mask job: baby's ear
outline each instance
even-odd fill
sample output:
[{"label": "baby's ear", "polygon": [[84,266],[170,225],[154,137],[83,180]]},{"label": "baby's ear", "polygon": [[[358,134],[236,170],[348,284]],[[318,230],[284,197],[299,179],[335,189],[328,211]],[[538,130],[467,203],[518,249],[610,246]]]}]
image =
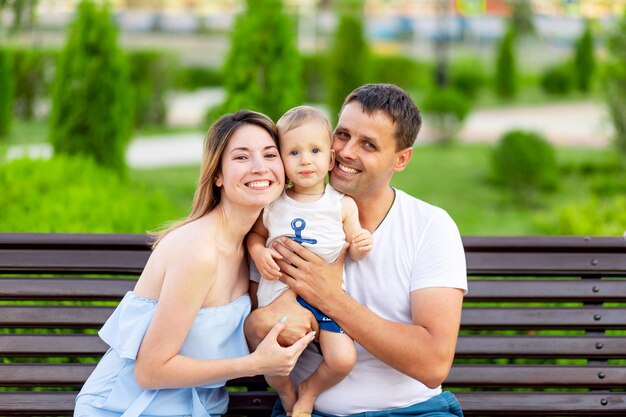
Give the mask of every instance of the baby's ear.
[{"label": "baby's ear", "polygon": [[330,158],[329,171],[332,171],[333,167],[334,169],[335,159],[335,151],[332,149],[331,148],[330,154]]}]

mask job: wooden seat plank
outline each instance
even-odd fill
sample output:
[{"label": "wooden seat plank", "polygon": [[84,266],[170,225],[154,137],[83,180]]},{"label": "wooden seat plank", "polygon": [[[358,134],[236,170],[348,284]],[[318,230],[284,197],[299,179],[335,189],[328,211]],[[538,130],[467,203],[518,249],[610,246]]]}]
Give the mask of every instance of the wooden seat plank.
[{"label": "wooden seat plank", "polygon": [[626,329],[626,308],[606,308],[594,306],[584,306],[577,308],[544,308],[526,307],[520,308],[498,307],[467,307],[463,309],[461,325],[465,328],[472,329],[603,329]]},{"label": "wooden seat plank", "polygon": [[606,358],[626,358],[626,337],[564,336],[526,336],[462,335],[458,339],[455,357],[460,358],[593,358],[597,359]]},{"label": "wooden seat plank", "polygon": [[119,301],[127,291],[132,290],[136,283],[135,279],[103,278],[86,278],[82,277],[62,278],[0,278],[0,300],[106,300]]},{"label": "wooden seat plank", "polygon": [[92,307],[40,306],[0,306],[0,321],[3,327],[27,327],[56,328],[100,328],[105,322],[114,310],[114,307]]},{"label": "wooden seat plank", "polygon": [[36,356],[50,357],[100,356],[108,350],[108,345],[95,334],[91,335],[73,334],[61,335],[63,334],[5,334],[0,337],[0,355],[6,357],[14,357],[21,356],[38,357]]},{"label": "wooden seat plank", "polygon": [[93,250],[52,249],[48,250],[27,249],[18,251],[14,250],[0,249],[0,272],[7,273],[23,270],[41,273],[79,273],[140,274],[149,256],[149,251],[134,251],[112,250],[105,251]]},{"label": "wooden seat plank", "polygon": [[623,388],[626,380],[626,366],[601,366],[541,365],[514,365],[510,364],[502,365],[468,365],[462,364],[453,367],[444,385],[451,387],[493,388],[512,387],[550,388],[557,387],[586,388]]},{"label": "wooden seat plank", "polygon": [[626,301],[626,287],[622,280],[551,280],[543,279],[521,280],[496,280],[468,280],[469,291],[466,297],[466,301],[495,301],[499,302],[516,301],[524,301],[533,302],[546,301],[559,302],[576,301],[580,302],[607,301],[622,302]]},{"label": "wooden seat plank", "polygon": [[604,416],[609,415],[620,416],[626,416],[626,393],[566,392],[457,392],[456,395],[466,416],[524,416],[528,417],[555,416],[567,417],[572,416]]}]

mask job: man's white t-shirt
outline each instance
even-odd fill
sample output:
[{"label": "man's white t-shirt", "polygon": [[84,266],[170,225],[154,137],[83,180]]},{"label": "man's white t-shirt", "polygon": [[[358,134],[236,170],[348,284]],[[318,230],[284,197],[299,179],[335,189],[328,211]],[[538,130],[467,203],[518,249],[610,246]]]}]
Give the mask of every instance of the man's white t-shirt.
[{"label": "man's white t-shirt", "polygon": [[[430,287],[452,287],[467,291],[466,267],[463,246],[457,226],[445,211],[415,198],[400,190],[395,190],[395,200],[387,216],[373,234],[373,250],[361,261],[346,260],[344,279],[346,291],[356,300],[384,319],[402,323],[411,323],[411,291]],[[430,389],[418,381],[388,366],[367,352],[360,344],[356,343],[357,361],[353,371],[341,382],[321,394],[315,402],[315,410],[334,415],[345,415],[398,408],[425,401],[441,392],[441,387]],[[311,346],[303,354],[290,375],[297,384],[315,370],[322,358]],[[403,343],[403,341],[391,339],[388,343]]]}]

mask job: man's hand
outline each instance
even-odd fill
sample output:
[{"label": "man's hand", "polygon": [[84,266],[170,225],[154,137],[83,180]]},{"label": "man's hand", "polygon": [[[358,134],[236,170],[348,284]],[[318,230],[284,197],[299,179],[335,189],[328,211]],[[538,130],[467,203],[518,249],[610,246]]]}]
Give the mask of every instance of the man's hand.
[{"label": "man's hand", "polygon": [[347,251],[349,244],[345,245],[336,261],[331,263],[327,263],[317,255],[289,238],[282,238],[273,243],[274,249],[284,258],[276,261],[282,272],[281,280],[308,302],[326,313],[327,306],[332,306],[337,296],[346,295],[342,288],[343,268]]},{"label": "man's hand", "polygon": [[281,346],[290,346],[312,330],[318,331],[318,325],[312,313],[303,307],[296,301],[294,292],[288,290],[267,306],[254,310],[247,318],[244,325],[245,334],[251,350],[254,350],[264,337],[268,334],[271,329],[282,317],[286,317],[285,327],[279,334],[277,340]]}]

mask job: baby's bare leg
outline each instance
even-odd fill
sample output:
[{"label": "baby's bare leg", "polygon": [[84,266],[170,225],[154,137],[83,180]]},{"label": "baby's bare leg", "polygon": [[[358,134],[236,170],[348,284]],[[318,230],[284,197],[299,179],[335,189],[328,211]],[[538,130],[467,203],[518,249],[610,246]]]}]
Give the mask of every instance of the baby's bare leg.
[{"label": "baby's bare leg", "polygon": [[293,417],[310,415],[313,409],[314,402],[320,393],[342,381],[350,372],[353,368],[356,361],[356,349],[353,341],[347,334],[337,333],[322,330],[319,339],[323,355],[323,361],[315,371],[304,381],[299,385],[298,392],[298,398],[293,409]]},{"label": "baby's bare leg", "polygon": [[266,374],[265,378],[269,386],[276,390],[279,396],[284,409],[287,414],[290,416],[296,402],[297,397],[294,386],[289,376],[267,376]]}]

